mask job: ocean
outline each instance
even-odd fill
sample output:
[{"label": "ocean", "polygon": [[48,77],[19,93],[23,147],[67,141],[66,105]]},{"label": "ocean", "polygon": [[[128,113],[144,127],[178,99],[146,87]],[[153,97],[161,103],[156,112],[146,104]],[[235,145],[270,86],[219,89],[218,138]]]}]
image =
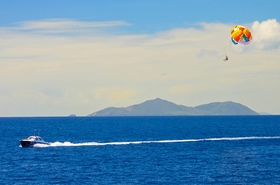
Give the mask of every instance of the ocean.
[{"label": "ocean", "polygon": [[[0,163],[0,184],[6,185],[47,184],[137,184],[251,184],[280,184],[280,116],[182,116],[178,117],[46,117],[24,118],[0,118],[0,136],[1,140],[0,151],[1,156]],[[46,141],[50,142],[49,146],[36,146],[32,148],[20,148],[19,140],[34,134],[34,130]]]}]

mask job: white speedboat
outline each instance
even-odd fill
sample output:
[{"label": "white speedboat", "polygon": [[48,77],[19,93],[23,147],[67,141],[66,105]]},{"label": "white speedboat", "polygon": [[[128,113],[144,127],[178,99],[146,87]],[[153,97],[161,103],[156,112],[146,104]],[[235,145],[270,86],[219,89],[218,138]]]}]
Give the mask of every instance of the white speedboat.
[{"label": "white speedboat", "polygon": [[22,147],[35,147],[33,146],[37,144],[44,145],[49,145],[49,143],[44,141],[40,136],[29,136],[28,138],[20,140],[20,143]]}]

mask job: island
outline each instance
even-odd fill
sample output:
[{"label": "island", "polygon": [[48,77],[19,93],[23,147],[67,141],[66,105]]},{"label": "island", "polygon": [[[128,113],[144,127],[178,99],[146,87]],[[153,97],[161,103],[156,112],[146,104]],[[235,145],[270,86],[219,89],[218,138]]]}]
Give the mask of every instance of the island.
[{"label": "island", "polygon": [[158,98],[146,101],[142,103],[133,105],[126,107],[109,107],[92,113],[86,116],[192,116],[215,115],[259,115],[258,113],[252,110],[244,105],[230,101],[224,102],[215,102],[201,105],[193,107],[190,107],[182,105],[178,105],[169,101]]}]

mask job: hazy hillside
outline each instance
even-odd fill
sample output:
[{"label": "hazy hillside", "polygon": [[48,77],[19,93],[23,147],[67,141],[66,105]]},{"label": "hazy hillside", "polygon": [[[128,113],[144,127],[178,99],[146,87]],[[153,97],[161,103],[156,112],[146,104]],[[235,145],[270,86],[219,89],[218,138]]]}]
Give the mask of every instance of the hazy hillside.
[{"label": "hazy hillside", "polygon": [[227,102],[218,102],[206,104],[194,107],[200,112],[200,114],[213,115],[258,115],[258,113],[239,103],[229,101]]}]

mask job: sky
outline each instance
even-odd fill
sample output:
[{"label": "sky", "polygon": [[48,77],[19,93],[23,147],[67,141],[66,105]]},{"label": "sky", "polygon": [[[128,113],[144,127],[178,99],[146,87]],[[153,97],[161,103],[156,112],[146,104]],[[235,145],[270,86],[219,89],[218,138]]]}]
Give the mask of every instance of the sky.
[{"label": "sky", "polygon": [[[257,112],[265,112],[273,114],[280,114],[280,15],[279,11],[280,1],[276,0],[268,0],[264,1],[182,0],[169,1],[165,0],[102,0],[85,0],[81,1],[71,0],[28,0],[24,1],[16,0],[0,1],[0,117],[35,116],[66,116],[72,114],[84,116],[108,107],[125,107],[153,99],[159,98],[179,104],[192,107],[213,102],[233,101],[244,105]],[[252,31],[253,39],[249,45],[232,45],[230,31],[234,25],[244,25]],[[225,54],[230,58],[227,62],[222,61]]]}]

